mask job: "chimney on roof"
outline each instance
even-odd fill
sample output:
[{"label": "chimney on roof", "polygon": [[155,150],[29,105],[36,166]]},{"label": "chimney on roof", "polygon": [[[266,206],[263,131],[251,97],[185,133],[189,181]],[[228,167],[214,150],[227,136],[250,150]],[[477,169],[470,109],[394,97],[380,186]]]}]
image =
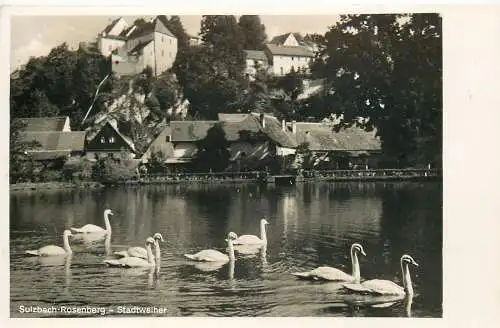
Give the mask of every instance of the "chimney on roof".
[{"label": "chimney on roof", "polygon": [[260,116],[260,123],[263,129],[264,127],[265,129],[265,117],[264,113],[261,113]]},{"label": "chimney on roof", "polygon": [[295,134],[296,134],[297,130],[296,129],[296,122],[297,121],[293,120],[291,126],[292,124],[292,133]]},{"label": "chimney on roof", "polygon": [[286,132],[287,128],[286,126],[286,122],[283,118],[282,123],[282,130]]}]

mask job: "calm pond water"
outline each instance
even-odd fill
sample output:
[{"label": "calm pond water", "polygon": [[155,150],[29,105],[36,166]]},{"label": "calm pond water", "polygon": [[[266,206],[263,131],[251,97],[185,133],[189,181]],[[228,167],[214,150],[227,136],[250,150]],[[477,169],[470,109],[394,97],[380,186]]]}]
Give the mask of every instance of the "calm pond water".
[{"label": "calm pond water", "polygon": [[[87,313],[19,313],[20,308],[62,306],[78,308],[89,306],[106,309],[106,315],[123,315],[124,309],[156,309],[158,316],[303,316],[442,317],[442,183],[427,182],[423,183],[323,183],[281,187],[250,185],[199,186],[185,185],[134,187],[92,191],[12,193],[10,201],[10,291],[11,317],[87,316]],[[388,279],[402,285],[399,259],[403,253],[411,254],[420,266],[411,271],[416,296],[410,302],[399,302],[390,307],[353,306],[353,301],[367,301],[372,299],[353,297],[342,290],[337,283],[324,283],[297,280],[291,273],[311,269],[321,265],[333,266],[351,273],[349,250],[353,242],[360,242],[368,255],[359,259],[362,279]],[[230,230],[240,234],[259,234],[259,220],[264,216],[268,217],[268,246],[252,256],[237,254],[234,266],[227,264],[214,271],[203,271],[184,258],[182,254],[209,248],[225,251],[225,236]],[[70,257],[51,259],[25,256],[23,251],[53,244],[62,246],[62,234],[65,229],[82,226],[88,223],[104,226],[103,210],[111,208],[115,215],[111,217],[112,235],[109,245],[70,240],[74,254]],[[144,270],[107,268],[102,261],[107,258],[106,252],[123,250],[130,246],[143,246],[146,238],[160,231],[166,240],[162,245],[160,274]]]}]

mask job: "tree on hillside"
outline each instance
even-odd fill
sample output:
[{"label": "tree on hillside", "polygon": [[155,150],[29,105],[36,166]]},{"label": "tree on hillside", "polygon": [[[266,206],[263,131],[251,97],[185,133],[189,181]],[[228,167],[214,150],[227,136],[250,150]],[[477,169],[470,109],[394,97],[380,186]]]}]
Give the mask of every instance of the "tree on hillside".
[{"label": "tree on hillside", "polygon": [[190,47],[185,56],[179,64],[175,72],[183,89],[184,94],[190,103],[190,116],[197,116],[207,119],[216,119],[218,111],[233,112],[239,109],[245,84],[244,73],[245,64],[241,32],[234,16],[203,16],[201,27],[201,37],[205,44],[197,47]]},{"label": "tree on hillside", "polygon": [[243,35],[244,41],[243,45],[244,49],[253,50],[262,50],[267,39],[267,36],[265,30],[265,25],[261,23],[260,17],[257,15],[242,15],[239,19],[238,24],[240,27]]},{"label": "tree on hillside", "polygon": [[401,166],[434,162],[439,165],[442,149],[442,19],[438,14],[385,15],[353,15],[341,16],[341,20],[325,34],[326,44],[323,76],[331,87],[324,98],[325,106],[337,114],[343,114],[342,127],[358,123],[357,117],[369,118],[361,125],[367,129],[376,128],[382,142],[384,153]]},{"label": "tree on hillside", "polygon": [[277,114],[271,100],[268,85],[269,77],[264,67],[260,67],[257,62],[255,66],[256,73],[253,81],[249,81],[249,86],[244,98],[242,107],[245,112],[251,112]]}]

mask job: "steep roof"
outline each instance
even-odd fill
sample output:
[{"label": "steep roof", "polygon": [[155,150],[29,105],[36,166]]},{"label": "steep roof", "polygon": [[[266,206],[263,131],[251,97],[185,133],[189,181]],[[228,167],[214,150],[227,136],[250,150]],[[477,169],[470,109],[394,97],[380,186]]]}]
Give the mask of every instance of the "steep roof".
[{"label": "steep roof", "polygon": [[131,39],[136,38],[144,35],[147,34],[155,32],[161,33],[172,37],[176,37],[174,35],[164,24],[157,16],[152,22],[148,22],[137,25],[133,32],[129,35],[130,40]]},{"label": "steep roof", "polygon": [[249,59],[257,60],[268,61],[268,59],[264,51],[250,50],[244,50],[244,51],[246,54],[246,58]]},{"label": "steep roof", "polygon": [[205,138],[209,129],[216,125],[219,121],[170,121],[171,133],[171,140],[174,142],[193,142],[201,140]]},{"label": "steep roof", "polygon": [[58,117],[51,117],[29,118],[20,118],[26,125],[23,131],[62,131],[65,125],[67,119],[70,119],[66,116],[60,116]]},{"label": "steep roof", "polygon": [[272,55],[293,56],[310,57],[314,57],[314,54],[306,48],[301,46],[286,46],[271,44],[267,43],[266,47]]},{"label": "steep roof", "polygon": [[293,33],[289,32],[284,34],[283,34],[273,37],[271,41],[269,43],[277,45],[283,45],[291,33],[293,35],[298,42],[299,42],[302,40],[302,36],[298,33]]},{"label": "steep roof", "polygon": [[39,142],[41,146],[41,150],[46,151],[84,151],[85,135],[85,131],[62,132],[54,131],[30,131],[21,133],[21,140],[26,142],[35,141]]},{"label": "steep roof", "polygon": [[321,123],[297,122],[295,137],[298,144],[306,142],[309,144],[309,149],[315,151],[377,151],[381,149],[381,142],[375,135],[375,131],[368,132],[358,127],[343,128],[337,132],[334,131],[332,125]]},{"label": "steep roof", "polygon": [[152,40],[148,40],[150,41],[140,42],[139,44],[129,51],[129,54],[132,54],[136,52],[139,52],[152,42],[154,41]]},{"label": "steep roof", "polygon": [[102,34],[103,34],[107,35],[113,28],[118,22],[122,17],[120,17],[114,20],[109,24],[106,26],[102,32]]}]

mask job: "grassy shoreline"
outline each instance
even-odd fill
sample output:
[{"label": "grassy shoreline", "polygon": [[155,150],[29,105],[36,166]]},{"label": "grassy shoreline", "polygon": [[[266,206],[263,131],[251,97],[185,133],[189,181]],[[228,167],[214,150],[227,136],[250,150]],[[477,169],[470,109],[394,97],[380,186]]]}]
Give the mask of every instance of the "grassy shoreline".
[{"label": "grassy shoreline", "polygon": [[10,192],[21,191],[36,191],[59,190],[86,189],[95,189],[104,187],[104,185],[98,182],[93,182],[88,181],[84,182],[47,182],[31,183],[33,182],[26,183],[22,183],[10,184]]}]

